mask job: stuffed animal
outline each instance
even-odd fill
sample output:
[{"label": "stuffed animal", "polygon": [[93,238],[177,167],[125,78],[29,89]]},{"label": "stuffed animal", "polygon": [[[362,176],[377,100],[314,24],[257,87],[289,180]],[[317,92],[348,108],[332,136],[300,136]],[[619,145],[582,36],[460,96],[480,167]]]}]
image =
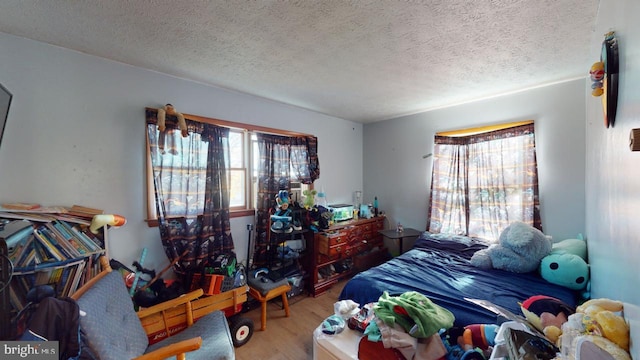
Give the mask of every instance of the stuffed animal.
[{"label": "stuffed animal", "polygon": [[495,342],[495,338],[500,326],[493,324],[473,324],[462,327],[453,327],[447,330],[441,330],[440,334],[444,344],[447,349],[447,360],[454,360],[489,359]]},{"label": "stuffed animal", "polygon": [[303,205],[305,209],[309,210],[314,206],[315,202],[315,197],[317,193],[316,189],[312,190],[308,190],[308,189],[303,191],[303,195],[305,196],[304,200]]},{"label": "stuffed animal", "polygon": [[589,281],[589,267],[587,263],[587,246],[585,241],[581,239],[567,239],[553,244],[550,254],[542,259],[540,265],[540,273],[542,278],[551,283],[559,285],[575,290],[585,290]]},{"label": "stuffed animal", "polygon": [[626,351],[629,351],[629,328],[623,317],[617,314],[623,311],[623,302],[603,298],[590,300],[577,307],[576,311],[585,314],[583,321],[585,323],[587,331],[594,332],[612,341]]},{"label": "stuffed animal", "polygon": [[539,268],[541,259],[550,253],[552,246],[551,240],[547,237],[539,230],[523,222],[514,222],[505,228],[501,233],[497,244],[494,244],[485,249],[475,252],[471,259],[471,264],[477,267],[485,269],[500,269],[517,273],[524,273],[533,271]]},{"label": "stuffed animal", "polygon": [[276,207],[276,211],[275,215],[280,216],[290,216],[291,210],[289,207],[289,194],[287,190],[281,190],[275,195]]},{"label": "stuffed animal", "polygon": [[95,234],[98,234],[99,229],[107,225],[118,227],[122,226],[126,224],[126,218],[123,216],[115,214],[100,214],[93,216],[90,226],[90,231]]},{"label": "stuffed animal", "polygon": [[182,113],[176,111],[172,104],[167,104],[162,108],[158,109],[157,116],[157,125],[160,132],[164,132],[166,128],[166,114],[173,115],[177,117],[179,128],[180,126],[182,137],[188,137],[188,131],[185,119]]},{"label": "stuffed animal", "polygon": [[271,215],[271,231],[279,233],[289,233],[293,231],[293,228],[291,223],[292,219],[292,211],[289,205],[289,194],[287,190],[281,190],[275,195],[276,208],[274,215]]},{"label": "stuffed animal", "polygon": [[629,349],[629,342],[630,338],[629,327],[623,317],[619,315],[623,310],[623,302],[603,298],[599,298],[587,301],[576,308],[576,313],[569,316],[568,321],[562,325],[562,335],[561,339],[563,352],[572,353],[575,349],[580,341],[589,341],[601,348],[611,355],[617,360],[630,360]]},{"label": "stuffed animal", "polygon": [[562,325],[567,321],[569,316],[575,313],[575,309],[558,299],[549,296],[541,295],[537,295],[529,298],[520,304],[521,310],[526,319],[538,330],[544,333],[547,338],[556,344],[562,332]]}]

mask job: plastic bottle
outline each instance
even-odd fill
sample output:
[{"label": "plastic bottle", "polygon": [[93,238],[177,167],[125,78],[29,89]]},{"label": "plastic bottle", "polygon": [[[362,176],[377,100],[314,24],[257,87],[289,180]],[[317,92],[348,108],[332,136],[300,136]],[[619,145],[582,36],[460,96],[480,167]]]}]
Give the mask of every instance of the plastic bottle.
[{"label": "plastic bottle", "polygon": [[321,189],[323,190],[317,193],[318,201],[318,205],[320,205],[326,208],[328,208],[328,204],[326,196],[326,193],[324,192],[324,188]]},{"label": "plastic bottle", "polygon": [[377,217],[378,215],[378,200],[377,195],[375,198],[374,196],[374,201],[373,205],[374,209],[374,216]]}]

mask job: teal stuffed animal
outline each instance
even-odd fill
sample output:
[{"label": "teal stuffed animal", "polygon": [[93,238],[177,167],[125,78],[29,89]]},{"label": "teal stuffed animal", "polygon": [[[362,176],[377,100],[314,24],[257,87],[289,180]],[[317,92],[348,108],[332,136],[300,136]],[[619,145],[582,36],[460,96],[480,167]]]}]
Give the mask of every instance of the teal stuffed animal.
[{"label": "teal stuffed animal", "polygon": [[559,285],[575,290],[582,290],[586,288],[589,281],[589,267],[587,261],[587,247],[586,243],[582,238],[576,239],[567,239],[554,243],[552,247],[551,253],[542,259],[540,265],[540,273],[542,278],[551,283]]}]

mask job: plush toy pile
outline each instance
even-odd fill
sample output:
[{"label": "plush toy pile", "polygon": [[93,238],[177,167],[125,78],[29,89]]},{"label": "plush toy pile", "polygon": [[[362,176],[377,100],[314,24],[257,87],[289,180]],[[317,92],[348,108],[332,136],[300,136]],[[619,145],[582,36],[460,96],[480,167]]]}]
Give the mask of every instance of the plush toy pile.
[{"label": "plush toy pile", "polygon": [[581,342],[591,342],[612,356],[615,360],[632,360],[629,351],[630,339],[629,326],[621,314],[623,310],[623,302],[600,298],[587,301],[576,308],[576,313],[569,316],[568,320],[562,326],[561,346],[562,352],[568,359],[574,359],[576,349]]},{"label": "plush toy pile", "polygon": [[620,302],[604,298],[589,300],[574,309],[557,299],[542,295],[530,297],[521,304],[521,310],[528,322],[540,331],[560,348],[564,359],[575,359],[577,350],[581,343],[586,341],[594,344],[617,360],[630,360],[629,349],[629,328],[621,313],[624,305]]}]

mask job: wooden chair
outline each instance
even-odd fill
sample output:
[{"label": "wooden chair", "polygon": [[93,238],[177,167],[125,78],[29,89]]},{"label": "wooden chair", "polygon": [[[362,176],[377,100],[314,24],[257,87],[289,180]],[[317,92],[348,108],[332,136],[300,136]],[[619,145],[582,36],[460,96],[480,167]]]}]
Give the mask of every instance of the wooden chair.
[{"label": "wooden chair", "polygon": [[[112,271],[104,259],[103,265],[104,270],[71,296],[78,303],[81,312],[80,325],[86,335],[88,347],[103,360],[110,359],[118,360],[129,359],[163,359],[174,356],[179,360],[190,359],[235,359],[233,344],[227,321],[222,311],[214,311],[202,317],[195,323],[191,302],[203,295],[202,288],[176,298],[142,310],[136,313],[132,301],[121,274],[116,271]],[[176,312],[183,313],[186,329],[174,334],[170,328],[165,329],[168,337],[150,346],[148,335],[141,323],[141,319],[159,314],[165,318],[170,311],[174,317]]]}]

